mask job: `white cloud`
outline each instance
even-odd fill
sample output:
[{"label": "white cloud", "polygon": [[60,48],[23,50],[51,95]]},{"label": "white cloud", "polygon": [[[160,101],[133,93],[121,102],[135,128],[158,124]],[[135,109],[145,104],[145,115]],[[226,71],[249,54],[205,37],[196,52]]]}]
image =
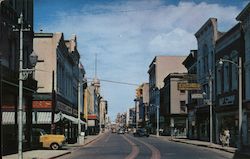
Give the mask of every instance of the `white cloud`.
[{"label": "white cloud", "polygon": [[[86,5],[78,10],[69,12],[63,11],[58,13],[59,16],[51,23],[45,24],[47,29],[43,31],[53,32],[58,31],[64,32],[67,38],[74,33],[78,36],[78,47],[82,57],[82,61],[85,67],[88,77],[93,77],[94,73],[94,54],[98,52],[99,62],[98,75],[103,78],[128,82],[137,83],[148,81],[148,77],[147,72],[148,66],[155,55],[160,54],[188,54],[189,50],[197,48],[194,34],[203,24],[208,18],[213,17],[218,18],[219,28],[225,31],[235,24],[235,18],[240,11],[237,7],[231,6],[226,7],[214,4],[201,3],[197,4],[190,2],[181,2],[177,5],[165,5],[161,0],[156,1],[130,1],[111,3],[105,3],[105,5]],[[112,84],[104,83],[102,85],[104,95],[110,102],[110,113],[115,114],[121,108],[123,111],[125,106],[133,105],[134,88],[114,87]]]}]

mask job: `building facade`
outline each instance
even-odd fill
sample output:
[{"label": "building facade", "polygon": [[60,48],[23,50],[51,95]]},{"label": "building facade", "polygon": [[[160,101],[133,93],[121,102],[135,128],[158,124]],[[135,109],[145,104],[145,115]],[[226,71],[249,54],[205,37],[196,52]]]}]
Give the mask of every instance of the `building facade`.
[{"label": "building facade", "polygon": [[54,133],[63,134],[66,136],[69,143],[73,143],[77,141],[78,131],[78,126],[77,128],[78,120],[78,82],[83,80],[83,76],[79,80],[79,61],[80,57],[79,53],[77,49],[77,43],[75,34],[69,41],[64,39],[63,33],[36,33],[34,36],[34,49],[44,62],[37,65],[36,69],[40,71],[35,74],[35,78],[38,82],[38,89],[36,94],[34,94],[33,105],[33,118],[32,122],[35,127],[42,128],[46,131],[50,133]]},{"label": "building facade", "polygon": [[[201,86],[201,93],[205,92],[206,96],[204,99],[203,99],[198,100],[197,106],[196,117],[196,121],[195,125],[197,129],[197,138],[201,140],[205,140],[208,141],[210,136],[209,131],[210,133],[209,125],[210,127],[209,118],[209,105],[203,100],[206,99],[210,99],[209,94],[210,90],[208,77],[214,72],[214,66],[215,68],[214,62],[215,62],[214,58],[215,54],[214,52],[215,48],[215,44],[218,39],[224,34],[220,32],[219,32],[217,28],[217,19],[215,18],[209,18],[201,28],[195,33],[195,37],[196,37],[198,45],[197,56],[197,81]],[[215,95],[214,92],[214,81],[212,84],[213,95]],[[211,99],[213,99],[212,103],[214,103],[214,98]]]},{"label": "building facade", "polygon": [[[0,0],[0,66],[1,82],[0,87],[1,95],[0,99],[1,107],[1,114],[2,120],[1,124],[2,131],[1,146],[3,154],[17,152],[18,120],[17,110],[18,108],[18,100],[19,92],[18,94],[19,82],[18,84],[19,76],[19,59],[20,39],[18,30],[19,30],[18,18],[19,18],[22,11],[24,22],[24,27],[30,30],[26,32],[23,32],[24,36],[23,41],[23,69],[31,68],[28,58],[33,50],[33,0]],[[37,87],[37,81],[35,81],[32,74],[25,80],[23,80],[23,94],[24,128],[24,138],[23,143],[24,149],[31,149],[31,140],[32,118],[32,94],[36,91]]]},{"label": "building facade", "polygon": [[[197,129],[195,128],[196,122],[196,112],[197,102],[200,97],[201,94],[199,90],[187,90],[188,96],[187,106],[188,116],[188,134],[187,132],[188,137],[192,139],[196,139],[197,137]],[[190,83],[197,83],[197,50],[191,50],[189,55],[187,57],[182,63],[187,69],[188,74],[188,78],[185,79]]]},{"label": "building facade", "polygon": [[186,136],[187,134],[188,123],[187,112],[187,106],[186,108],[187,100],[187,91],[183,90],[179,90],[179,88],[178,84],[180,83],[184,83],[188,82],[184,79],[186,77],[187,73],[170,73],[164,80],[164,87],[160,90],[161,94],[160,111],[160,117],[161,121],[160,124],[160,128],[169,133],[169,135],[182,136]]},{"label": "building facade", "polygon": [[183,56],[156,56],[153,60],[149,66],[148,75],[149,73],[149,121],[149,125],[148,125],[151,130],[151,133],[154,133],[156,128],[156,109],[160,104],[160,90],[164,85],[164,80],[167,75],[173,72],[186,72],[186,68],[180,63],[187,57]]},{"label": "building facade", "polygon": [[244,117],[242,122],[248,125],[242,125],[243,127],[243,136],[245,140],[244,139],[243,144],[248,145],[249,147],[250,143],[250,81],[250,37],[250,3],[248,3],[248,4],[243,10],[236,18],[237,20],[241,22],[242,31],[244,34],[245,46],[244,48],[245,56],[243,74],[246,76],[242,79],[245,80],[244,85],[245,85],[243,94],[245,94],[244,98],[243,111]]},{"label": "building facade", "polygon": [[[238,122],[239,118],[238,113],[239,103],[238,105],[239,98],[238,91],[239,93],[238,80],[238,70],[237,66],[228,62],[224,62],[223,65],[215,65],[216,74],[215,76],[216,84],[215,88],[216,94],[215,102],[216,101],[215,107],[216,119],[216,127],[215,131],[217,135],[216,140],[219,144],[219,135],[223,129],[229,129],[230,133],[230,145],[236,146],[238,137]],[[216,41],[215,56],[215,60],[217,64],[220,59],[230,60],[238,64],[239,57],[241,57],[243,61],[244,49],[244,38],[242,32],[240,23],[238,23],[221,37],[221,38]]]}]

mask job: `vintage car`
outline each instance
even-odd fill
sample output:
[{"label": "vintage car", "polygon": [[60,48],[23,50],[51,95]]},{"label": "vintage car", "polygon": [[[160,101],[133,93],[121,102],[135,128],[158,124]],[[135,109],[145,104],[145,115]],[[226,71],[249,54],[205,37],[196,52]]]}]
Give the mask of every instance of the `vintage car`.
[{"label": "vintage car", "polygon": [[65,136],[63,135],[52,134],[48,134],[42,129],[35,128],[37,129],[32,129],[32,141],[33,145],[38,145],[44,148],[51,148],[52,150],[56,150],[61,148],[65,143]]}]

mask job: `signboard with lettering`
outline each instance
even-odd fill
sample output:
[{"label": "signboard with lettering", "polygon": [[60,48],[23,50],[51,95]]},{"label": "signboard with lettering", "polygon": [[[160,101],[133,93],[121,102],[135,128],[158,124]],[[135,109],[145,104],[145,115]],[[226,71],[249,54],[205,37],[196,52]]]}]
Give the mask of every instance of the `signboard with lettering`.
[{"label": "signboard with lettering", "polygon": [[195,93],[197,94],[191,94],[191,98],[194,99],[202,99],[203,97],[203,95],[201,94]]},{"label": "signboard with lettering", "polygon": [[39,108],[42,109],[40,108],[47,109],[48,109],[52,107],[52,101],[32,101],[32,107],[35,108]]},{"label": "signboard with lettering", "polygon": [[72,114],[72,108],[69,106],[59,101],[57,103],[57,109],[60,111],[66,112],[70,114]]},{"label": "signboard with lettering", "polygon": [[201,90],[201,85],[198,83],[187,83],[181,82],[179,83],[178,84],[178,90]]},{"label": "signboard with lettering", "polygon": [[231,96],[221,97],[219,100],[219,105],[222,106],[231,105],[235,104],[235,99],[236,101],[235,96],[236,95],[229,95]]}]

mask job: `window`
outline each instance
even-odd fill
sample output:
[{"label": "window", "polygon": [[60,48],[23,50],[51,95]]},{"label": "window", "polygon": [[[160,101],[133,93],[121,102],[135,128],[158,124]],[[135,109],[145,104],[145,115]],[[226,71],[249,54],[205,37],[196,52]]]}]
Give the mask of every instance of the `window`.
[{"label": "window", "polygon": [[184,101],[180,101],[180,111],[181,113],[185,113],[186,111],[186,102]]},{"label": "window", "polygon": [[[224,92],[228,92],[229,90],[229,79],[230,81],[229,76],[229,62],[225,62],[223,63],[224,73],[224,83],[223,81],[224,87]],[[225,56],[224,59],[229,59],[229,57],[227,56]]]},{"label": "window", "polygon": [[180,93],[183,94],[185,93],[185,90],[180,90]]},{"label": "window", "polygon": [[[238,69],[236,65],[232,64],[231,67],[232,65],[231,70],[231,82],[232,90],[237,90],[238,84]],[[238,63],[238,52],[234,50],[233,52],[232,50],[231,57],[232,61],[236,63]]]}]

